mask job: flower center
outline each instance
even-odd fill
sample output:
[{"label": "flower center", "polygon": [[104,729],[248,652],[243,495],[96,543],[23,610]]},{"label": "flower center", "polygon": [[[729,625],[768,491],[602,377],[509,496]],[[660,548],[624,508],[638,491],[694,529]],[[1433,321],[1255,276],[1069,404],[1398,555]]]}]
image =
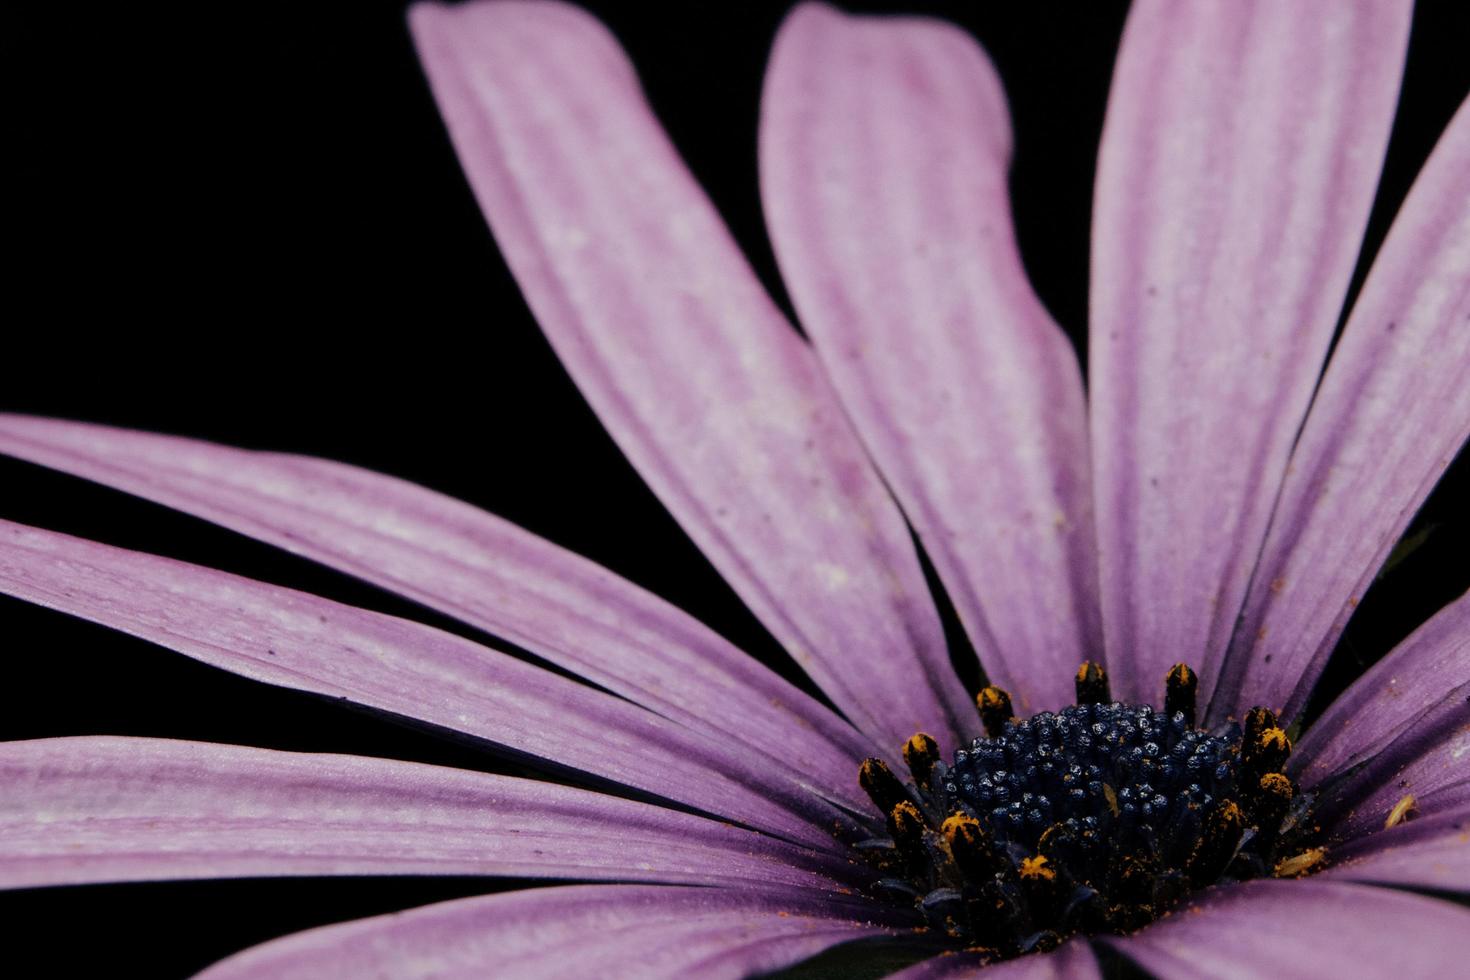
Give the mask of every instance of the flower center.
[{"label": "flower center", "polygon": [[1111,701],[1105,671],[1089,661],[1077,671],[1077,704],[1018,721],[1005,691],[989,686],[977,698],[987,735],[956,751],[951,764],[945,765],[931,736],[917,733],[903,748],[912,783],[904,784],[878,758],[864,761],[859,781],[886,819],[888,835],[856,845],[883,875],[876,887],[898,901],[913,903],[954,940],[1002,958],[1054,947],[1071,933],[1128,932],[1153,920],[1191,891],[1222,880],[1305,874],[1321,861],[1321,849],[1307,849],[1312,801],[1282,772],[1291,744],[1270,709],[1254,708],[1243,721],[1206,731],[1194,727],[1197,675],[1182,663],[1169,670],[1163,709]]}]

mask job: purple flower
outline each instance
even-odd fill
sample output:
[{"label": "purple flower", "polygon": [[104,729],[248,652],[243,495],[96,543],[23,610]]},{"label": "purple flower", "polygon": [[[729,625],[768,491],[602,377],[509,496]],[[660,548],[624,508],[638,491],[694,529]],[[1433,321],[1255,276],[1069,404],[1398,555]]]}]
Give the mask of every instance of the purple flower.
[{"label": "purple flower", "polygon": [[[148,739],[53,739],[0,745],[0,884],[15,886],[209,876],[475,873],[600,882],[467,899],[290,936],[227,959],[210,976],[743,975],[783,967],[853,939],[901,941],[930,952],[905,975],[942,976],[989,966],[997,976],[1096,976],[1096,949],[1122,953],[1156,975],[1453,975],[1467,954],[1470,912],[1416,891],[1470,891],[1470,596],[1450,605],[1357,681],[1292,745],[1288,736],[1362,592],[1470,429],[1470,110],[1462,108],[1415,183],[1327,361],[1392,121],[1410,14],[1404,3],[1135,4],[1116,71],[1096,190],[1089,392],[1071,350],[1025,283],[1007,215],[1008,123],[997,78],[972,40],[936,21],[856,19],[810,4],[793,12],[776,40],[761,123],[762,190],[774,247],[810,344],[783,322],[642,102],[631,67],[603,28],[572,7],[511,1],[414,9],[412,31],[471,182],[510,265],[563,362],[631,461],[733,588],[842,713],[837,715],[661,600],[522,530],[429,490],[339,464],[53,420],[4,416],[0,450],[165,503],[394,590],[590,681],[595,688],[425,625],[166,559],[0,521],[0,591],[125,631],[246,677],[357,703],[601,781],[615,793],[399,762]],[[977,705],[954,675],[909,528],[927,551],[992,684]],[[1119,746],[1096,790],[1046,768],[1102,758]],[[1083,802],[1038,799],[1055,782]]]}]

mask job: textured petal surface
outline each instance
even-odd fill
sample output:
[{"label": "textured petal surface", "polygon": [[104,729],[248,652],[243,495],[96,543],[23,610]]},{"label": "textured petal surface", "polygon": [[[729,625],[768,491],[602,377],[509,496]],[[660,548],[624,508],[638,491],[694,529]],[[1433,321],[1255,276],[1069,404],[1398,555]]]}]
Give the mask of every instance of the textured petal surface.
[{"label": "textured petal surface", "polygon": [[1430,813],[1454,804],[1470,789],[1470,598],[1468,594],[1445,608],[1354,683],[1309,730],[1293,755],[1292,766],[1304,785],[1321,789],[1317,816],[1334,835],[1351,839],[1381,828],[1389,811],[1407,794],[1416,797],[1419,813]]},{"label": "textured petal surface", "polygon": [[69,472],[199,516],[376,583],[495,634],[693,729],[737,737],[755,752],[773,748],[828,795],[861,806],[851,775],[858,760],[874,751],[848,724],[684,613],[588,561],[467,504],[407,482],[347,465],[301,456],[245,451],[194,440],[50,419],[0,415],[0,451]]},{"label": "textured petal surface", "polygon": [[1232,649],[1223,701],[1215,706],[1217,716],[1231,708],[1259,704],[1283,706],[1291,716],[1305,703],[1355,605],[1419,507],[1470,432],[1470,104],[1462,106],[1416,180],[1376,260],[1346,326],[1301,435]]},{"label": "textured petal surface", "polygon": [[1073,940],[1052,953],[1032,955],[987,966],[985,957],[979,954],[963,952],[946,954],[928,959],[892,975],[889,980],[945,980],[949,978],[982,977],[986,980],[1100,980],[1102,975],[1095,956],[1085,940]]},{"label": "textured petal surface", "polygon": [[830,880],[801,866],[813,864],[808,852],[755,833],[691,815],[554,784],[364,757],[276,752],[256,748],[153,739],[91,737],[0,743],[0,888],[145,879],[344,874],[477,874],[694,883],[751,882],[809,888],[830,886]]},{"label": "textured petal surface", "polygon": [[778,259],[798,312],[840,396],[930,554],[992,682],[1009,689],[1024,714],[1073,702],[1072,675],[1082,660],[1101,655],[1084,396],[1075,352],[1030,289],[1015,242],[1008,204],[1009,123],[999,79],[976,43],[953,26],[933,20],[848,17],[824,5],[806,4],[790,15],[777,38],[766,80],[759,139],[763,200]]},{"label": "textured petal surface", "polygon": [[1447,902],[1375,887],[1317,880],[1287,881],[1264,880],[1210,890],[1193,904],[1132,936],[1102,938],[1161,980],[1232,980],[1245,977],[1313,976],[1349,980],[1379,980],[1384,977],[1459,977],[1470,948],[1470,911]]},{"label": "textured petal surface", "polygon": [[1391,811],[1406,796],[1414,796],[1416,811],[1422,815],[1438,813],[1470,801],[1470,699],[1470,683],[1466,683],[1439,700],[1379,752],[1328,785],[1333,789],[1318,807],[1318,818],[1332,837],[1351,840],[1381,829]]},{"label": "textured petal surface", "polygon": [[415,978],[514,976],[520,978],[647,977],[743,977],[780,968],[843,941],[890,933],[891,929],[856,918],[850,904],[810,902],[786,893],[751,890],[607,885],[553,888],[460,900],[304,932],[250,949],[203,972],[200,980],[242,980],[333,976]]},{"label": "textured petal surface", "polygon": [[1411,8],[1410,2],[1346,4],[1331,0],[1177,3],[1142,0],[1130,12],[1115,73],[1099,161],[1092,252],[1090,379],[1103,619],[1116,696],[1156,701],[1167,667],[1181,660],[1200,666],[1202,696],[1208,696],[1247,588],[1292,444],[1315,386],[1358,252],[1386,145],[1402,68]]},{"label": "textured petal surface", "polygon": [[897,745],[922,728],[953,747],[957,733],[975,731],[974,709],[950,667],[942,633],[906,524],[869,462],[812,353],[780,315],[645,105],[631,67],[609,33],[581,10],[552,3],[505,2],[415,6],[409,19],[425,68],[472,187],[514,274],[558,355],[625,454],[737,593],[847,716],[882,745]]},{"label": "textured petal surface", "polygon": [[1298,775],[1310,786],[1377,754],[1401,733],[1458,688],[1470,683],[1470,593],[1443,609],[1353,683],[1314,722],[1294,748],[1291,763]]},{"label": "textured petal surface", "polygon": [[216,571],[0,521],[0,591],[92,620],[252,679],[350,701],[476,737],[820,847],[837,848],[829,834],[810,823],[831,814],[821,801],[767,766],[755,765],[725,742],[704,738],[638,707],[464,639],[422,625]]},{"label": "textured petal surface", "polygon": [[1458,805],[1429,816],[1412,818],[1408,822],[1355,839],[1329,853],[1335,865],[1323,873],[1324,877],[1441,891],[1470,892],[1470,801],[1462,799]]}]

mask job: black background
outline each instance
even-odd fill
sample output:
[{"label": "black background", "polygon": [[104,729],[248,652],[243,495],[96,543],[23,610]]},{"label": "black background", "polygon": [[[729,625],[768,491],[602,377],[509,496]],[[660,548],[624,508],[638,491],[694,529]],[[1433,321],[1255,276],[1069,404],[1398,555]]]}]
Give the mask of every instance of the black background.
[{"label": "black background", "polygon": [[[7,318],[0,355],[0,408],[87,419],[338,458],[412,479],[476,503],[589,556],[686,607],[752,652],[779,663],[774,645],[667,517],[608,440],[542,341],[469,195],[412,54],[399,3],[276,3],[165,9],[116,4],[103,14],[67,4],[31,4],[5,15],[5,61],[13,73],[6,115]],[[493,770],[485,757],[313,699],[236,679],[148,645],[10,600],[0,600],[0,647],[5,667],[0,738],[100,733],[168,736],[307,750],[367,753]],[[964,23],[986,44],[1007,84],[1018,137],[1013,185],[1023,257],[1043,300],[1081,345],[1084,340],[1088,222],[1094,156],[1124,3],[851,4],[859,9],[932,11]],[[298,928],[485,890],[480,879],[154,883],[24,891],[0,897],[9,956],[47,956],[55,972],[129,968],[153,976],[182,975],[238,948]],[[658,112],[773,292],[786,303],[763,232],[756,188],[754,138],[765,53],[787,3],[589,3],[625,41]],[[26,465],[0,460],[0,516],[196,561],[466,631],[403,601],[186,517]],[[1329,680],[1338,687],[1430,613],[1467,588],[1469,466],[1463,455],[1418,520],[1434,533],[1365,600]],[[1470,6],[1451,0],[1420,5],[1397,128],[1369,238],[1370,256],[1433,141],[1469,87]]]}]

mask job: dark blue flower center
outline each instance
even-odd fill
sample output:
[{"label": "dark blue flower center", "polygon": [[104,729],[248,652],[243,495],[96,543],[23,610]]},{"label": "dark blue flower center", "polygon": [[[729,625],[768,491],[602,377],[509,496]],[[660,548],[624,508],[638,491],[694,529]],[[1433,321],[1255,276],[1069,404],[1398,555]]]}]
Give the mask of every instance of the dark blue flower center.
[{"label": "dark blue flower center", "polygon": [[[1042,834],[1052,829],[1084,842],[1099,834],[1109,836],[1114,848],[1151,850],[1173,863],[1182,863],[1193,849],[1203,819],[1217,801],[1235,794],[1240,735],[1239,726],[1215,736],[1191,728],[1181,712],[1166,720],[1147,705],[1108,704],[1068,706],[1055,714],[1046,712],[1010,725],[996,738],[976,738],[970,748],[957,751],[944,779],[944,793],[955,806],[976,816],[1001,848],[1016,846],[1035,853]],[[1097,864],[1105,849],[1076,847],[1068,849],[1087,865]]]},{"label": "dark blue flower center", "polygon": [[1016,720],[1006,691],[988,687],[976,698],[986,731],[944,764],[934,740],[921,732],[908,741],[902,752],[913,781],[905,786],[879,759],[864,762],[859,780],[885,819],[887,834],[857,845],[879,871],[876,889],[922,910],[933,925],[963,944],[1002,958],[1056,945],[1072,933],[1124,932],[1148,923],[1191,891],[1217,881],[1303,873],[1320,860],[1321,851],[1306,850],[1311,802],[1283,772],[1291,744],[1269,709],[1255,708],[1243,719],[1206,732],[1194,726],[1197,677],[1182,663],[1168,672],[1162,713],[1149,705],[1112,702],[1103,669],[1088,662],[1076,674],[1078,704]]}]

